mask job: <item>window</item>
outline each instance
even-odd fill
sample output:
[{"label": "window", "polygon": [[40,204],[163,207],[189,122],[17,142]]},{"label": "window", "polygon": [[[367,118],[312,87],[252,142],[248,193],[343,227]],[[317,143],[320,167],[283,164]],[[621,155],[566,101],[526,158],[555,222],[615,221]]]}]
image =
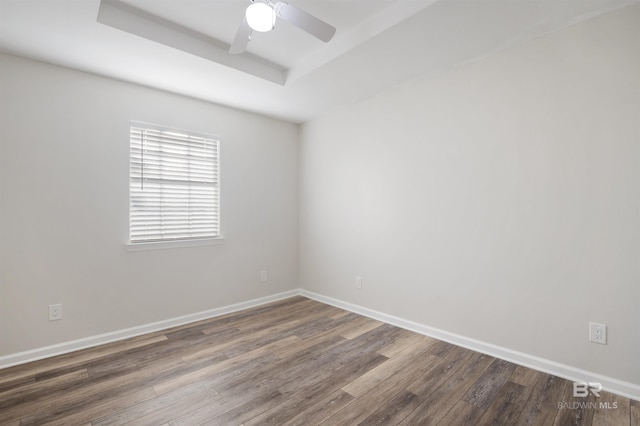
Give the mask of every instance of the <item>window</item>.
[{"label": "window", "polygon": [[132,123],[130,129],[130,240],[132,244],[141,243],[200,240],[220,237],[219,204],[219,141],[214,136],[189,134],[183,131],[140,123]]}]

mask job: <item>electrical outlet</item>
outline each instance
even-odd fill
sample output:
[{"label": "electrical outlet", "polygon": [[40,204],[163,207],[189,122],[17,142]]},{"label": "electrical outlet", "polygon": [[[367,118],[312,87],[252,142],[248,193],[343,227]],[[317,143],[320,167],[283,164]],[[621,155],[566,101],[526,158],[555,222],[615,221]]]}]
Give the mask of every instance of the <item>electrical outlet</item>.
[{"label": "electrical outlet", "polygon": [[267,270],[262,270],[260,273],[260,281],[263,282],[263,283],[268,281],[268,274]]},{"label": "electrical outlet", "polygon": [[358,289],[362,289],[362,277],[360,276],[356,276],[355,283],[355,287]]},{"label": "electrical outlet", "polygon": [[600,344],[607,345],[607,327],[605,324],[601,324],[590,322],[589,325],[589,341]]},{"label": "electrical outlet", "polygon": [[51,321],[58,320],[62,319],[62,304],[51,304],[53,305],[49,305],[49,320]]}]

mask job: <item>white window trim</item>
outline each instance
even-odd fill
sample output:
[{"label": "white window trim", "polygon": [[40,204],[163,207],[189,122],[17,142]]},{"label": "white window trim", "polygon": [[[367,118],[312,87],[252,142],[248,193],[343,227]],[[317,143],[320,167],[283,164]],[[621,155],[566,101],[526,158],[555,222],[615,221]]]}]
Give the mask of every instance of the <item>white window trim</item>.
[{"label": "white window trim", "polygon": [[155,250],[170,249],[187,247],[191,247],[215,245],[221,245],[224,241],[224,236],[213,238],[194,239],[186,240],[163,241],[147,242],[138,242],[136,243],[126,242],[126,250],[130,252]]},{"label": "white window trim", "polygon": [[[221,234],[219,236],[194,239],[136,242],[126,241],[125,246],[128,252],[170,249],[188,247],[193,247],[215,245],[220,245],[224,243],[225,237]],[[139,121],[132,121],[129,124],[129,129],[132,127],[144,127],[159,130],[164,130],[175,131],[188,134],[193,136],[207,138],[212,138],[218,141],[218,162],[219,162],[221,149],[220,136],[215,134],[198,132],[189,130],[165,126]],[[222,215],[220,201],[218,201],[219,226],[220,230],[222,226]],[[219,175],[218,177],[218,191],[220,197],[221,191],[221,183]],[[220,173],[220,163],[218,163],[218,173]],[[128,220],[128,228],[130,233],[130,223]],[[128,159],[130,162],[130,154],[128,150]],[[128,215],[132,211],[129,208]]]}]

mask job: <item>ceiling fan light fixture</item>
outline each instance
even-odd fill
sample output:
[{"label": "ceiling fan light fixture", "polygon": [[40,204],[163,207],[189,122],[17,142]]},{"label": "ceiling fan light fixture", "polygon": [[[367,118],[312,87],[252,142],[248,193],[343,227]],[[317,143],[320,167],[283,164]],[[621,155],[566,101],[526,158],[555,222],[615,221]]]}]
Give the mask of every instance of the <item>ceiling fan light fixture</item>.
[{"label": "ceiling fan light fixture", "polygon": [[274,28],[276,16],[274,9],[266,3],[256,2],[246,8],[246,17],[248,25],[255,31],[262,32],[266,32],[270,31]]}]

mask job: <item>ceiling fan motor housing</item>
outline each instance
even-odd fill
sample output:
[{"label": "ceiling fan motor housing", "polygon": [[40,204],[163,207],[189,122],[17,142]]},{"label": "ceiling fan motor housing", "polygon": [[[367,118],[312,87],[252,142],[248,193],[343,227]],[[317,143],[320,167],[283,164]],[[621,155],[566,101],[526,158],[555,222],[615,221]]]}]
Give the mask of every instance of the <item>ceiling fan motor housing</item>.
[{"label": "ceiling fan motor housing", "polygon": [[272,30],[275,25],[276,14],[272,6],[265,2],[254,2],[246,8],[246,16],[247,22],[252,29],[259,32],[267,32]]}]

